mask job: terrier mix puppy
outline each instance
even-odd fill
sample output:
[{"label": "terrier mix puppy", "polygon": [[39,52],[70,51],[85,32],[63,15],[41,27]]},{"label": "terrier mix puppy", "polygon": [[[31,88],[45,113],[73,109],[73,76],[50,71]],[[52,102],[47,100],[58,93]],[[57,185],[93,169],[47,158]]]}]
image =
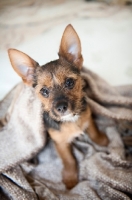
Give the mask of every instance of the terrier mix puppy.
[{"label": "terrier mix puppy", "polygon": [[65,30],[62,37],[59,52],[59,59],[50,62],[40,67],[38,63],[24,53],[14,49],[9,49],[9,56],[12,66],[21,78],[26,85],[33,87],[38,97],[42,101],[44,123],[47,130],[54,142],[57,150],[62,160],[64,168],[62,173],[63,181],[68,189],[70,189],[76,185],[78,181],[78,172],[76,160],[73,155],[71,143],[74,138],[78,136],[84,132],[87,133],[92,140],[99,145],[105,146],[108,144],[108,140],[105,134],[101,133],[97,128],[93,120],[92,121],[91,111],[85,99],[86,93],[85,95],[84,89],[85,83],[81,75],[81,71],[83,60],[81,53],[81,45],[80,40],[76,32],[72,26],[68,25]]}]

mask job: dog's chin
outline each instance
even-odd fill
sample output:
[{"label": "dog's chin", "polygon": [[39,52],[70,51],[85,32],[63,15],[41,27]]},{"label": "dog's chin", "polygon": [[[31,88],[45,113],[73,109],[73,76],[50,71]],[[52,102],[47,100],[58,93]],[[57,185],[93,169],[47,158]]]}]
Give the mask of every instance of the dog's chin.
[{"label": "dog's chin", "polygon": [[80,115],[75,114],[77,115],[75,115],[71,113],[63,116],[61,116],[60,120],[63,122],[76,122],[78,120],[79,116]]},{"label": "dog's chin", "polygon": [[55,116],[55,114],[51,112],[49,113],[50,117],[56,121],[61,122],[76,122],[78,120],[79,116],[79,114],[75,113],[77,114],[70,112],[72,111],[67,110],[64,114],[58,114],[58,112]]}]

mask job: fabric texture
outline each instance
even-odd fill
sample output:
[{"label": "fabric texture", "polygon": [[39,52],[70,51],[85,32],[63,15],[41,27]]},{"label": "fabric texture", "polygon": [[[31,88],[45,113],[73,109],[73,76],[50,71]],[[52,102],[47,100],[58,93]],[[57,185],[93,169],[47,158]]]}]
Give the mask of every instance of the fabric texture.
[{"label": "fabric texture", "polygon": [[88,200],[86,199],[97,200],[101,199],[106,200],[127,200],[132,199],[132,158],[131,154],[132,138],[132,86],[125,86],[115,87],[111,86],[96,74],[89,70],[83,68],[82,75],[86,83],[87,101],[92,110],[94,119],[99,129],[106,133],[110,141],[108,147],[102,147],[93,143],[87,135],[84,135],[78,138],[73,141],[73,150],[78,163],[79,173],[79,183],[71,190],[67,190],[62,182],[62,177],[61,173],[63,166],[61,160],[56,151],[54,144],[45,131],[42,114],[43,111],[41,103],[34,92],[34,89],[26,86],[22,83],[18,84],[0,103],[0,200],[6,200],[10,199],[15,200],[44,200]]}]

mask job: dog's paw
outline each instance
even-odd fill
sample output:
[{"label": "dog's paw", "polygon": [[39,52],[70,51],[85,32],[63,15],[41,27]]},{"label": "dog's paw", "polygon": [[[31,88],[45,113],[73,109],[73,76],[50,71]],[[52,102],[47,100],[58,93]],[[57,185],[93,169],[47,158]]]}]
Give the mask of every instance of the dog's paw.
[{"label": "dog's paw", "polygon": [[70,167],[68,171],[68,169],[63,169],[63,183],[65,184],[67,189],[72,189],[76,184],[77,186],[78,180],[78,172],[77,168],[72,169],[71,171]]}]

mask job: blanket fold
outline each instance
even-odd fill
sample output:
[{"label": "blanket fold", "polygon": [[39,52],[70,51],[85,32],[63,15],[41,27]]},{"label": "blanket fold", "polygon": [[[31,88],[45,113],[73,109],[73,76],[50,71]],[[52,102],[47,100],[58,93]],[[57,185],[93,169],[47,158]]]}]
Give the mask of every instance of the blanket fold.
[{"label": "blanket fold", "polygon": [[73,145],[73,150],[78,163],[79,173],[79,182],[72,190],[68,191],[62,181],[62,177],[61,173],[63,165],[57,153],[53,142],[47,136],[44,126],[42,114],[42,107],[41,103],[34,92],[33,88],[25,86],[21,83],[14,87],[4,99],[0,103],[0,199],[5,200],[11,199],[16,200],[32,200],[44,199],[51,200],[84,200],[88,199],[119,200],[130,200],[132,197],[132,141],[132,86],[111,86],[95,73],[83,67],[82,75],[86,83],[85,90],[87,94],[87,101],[92,110],[95,121],[99,129],[106,133],[110,141],[108,147],[101,147],[93,143],[87,135],[82,136],[74,140]]}]

